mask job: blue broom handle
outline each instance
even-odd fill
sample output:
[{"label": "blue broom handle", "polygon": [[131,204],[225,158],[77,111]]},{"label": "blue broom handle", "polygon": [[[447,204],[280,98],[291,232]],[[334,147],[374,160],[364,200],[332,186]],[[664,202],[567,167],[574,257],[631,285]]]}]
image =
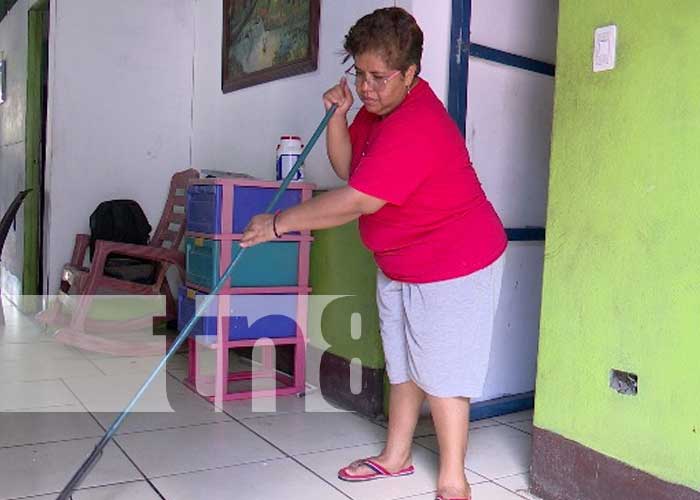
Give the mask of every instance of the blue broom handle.
[{"label": "blue broom handle", "polygon": [[[241,247],[238,253],[228,266],[216,285],[201,301],[194,314],[180,333],[166,354],[122,412],[114,421],[91,453],[58,496],[56,500],[70,500],[72,494],[102,455],[103,450],[115,434],[125,419],[167,362],[189,336],[196,322],[207,309],[217,295],[247,249]],[[334,104],[328,111],[310,139],[292,168],[283,181],[274,197],[269,204],[264,213],[271,214],[290,183],[323,132],[338,106]]]}]

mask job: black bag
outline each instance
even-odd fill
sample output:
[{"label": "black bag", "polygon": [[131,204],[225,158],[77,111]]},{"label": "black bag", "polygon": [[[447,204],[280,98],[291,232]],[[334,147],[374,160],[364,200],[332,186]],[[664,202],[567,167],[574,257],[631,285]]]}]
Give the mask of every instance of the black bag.
[{"label": "black bag", "polygon": [[[92,261],[94,254],[96,240],[101,240],[144,245],[148,244],[150,233],[152,228],[139,204],[132,200],[110,200],[99,204],[90,217],[90,256]],[[113,277],[147,284],[153,282],[155,267],[154,263],[145,260],[111,254],[105,265],[105,274]]]},{"label": "black bag", "polygon": [[138,203],[132,200],[113,200],[100,203],[90,217],[91,236],[90,241],[90,258],[94,256],[95,240],[101,240],[144,245],[148,244],[150,233],[152,229],[143,211]]}]

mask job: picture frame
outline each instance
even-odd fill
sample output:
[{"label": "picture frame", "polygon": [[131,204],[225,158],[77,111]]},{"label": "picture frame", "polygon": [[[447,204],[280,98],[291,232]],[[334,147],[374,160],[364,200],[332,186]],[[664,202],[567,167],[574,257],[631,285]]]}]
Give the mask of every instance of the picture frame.
[{"label": "picture frame", "polygon": [[313,71],[318,68],[318,54],[320,11],[320,0],[223,0],[222,73],[222,91],[226,93],[267,82]]}]

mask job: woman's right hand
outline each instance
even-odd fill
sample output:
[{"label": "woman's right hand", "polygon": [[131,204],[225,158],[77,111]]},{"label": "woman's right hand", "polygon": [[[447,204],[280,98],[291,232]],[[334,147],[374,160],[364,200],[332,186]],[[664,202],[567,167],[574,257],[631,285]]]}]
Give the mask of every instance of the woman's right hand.
[{"label": "woman's right hand", "polygon": [[346,78],[342,77],[338,85],[336,85],[324,93],[323,100],[326,111],[330,109],[333,104],[339,106],[333,116],[345,116],[351,107],[354,101],[353,95],[348,85]]}]

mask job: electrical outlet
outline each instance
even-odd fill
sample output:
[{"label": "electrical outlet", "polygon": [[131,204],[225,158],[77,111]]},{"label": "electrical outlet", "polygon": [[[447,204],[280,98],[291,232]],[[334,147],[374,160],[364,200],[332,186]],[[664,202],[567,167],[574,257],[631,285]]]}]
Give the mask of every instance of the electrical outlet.
[{"label": "electrical outlet", "polygon": [[636,374],[613,369],[610,374],[610,388],[623,395],[637,395],[638,391],[638,377]]}]

